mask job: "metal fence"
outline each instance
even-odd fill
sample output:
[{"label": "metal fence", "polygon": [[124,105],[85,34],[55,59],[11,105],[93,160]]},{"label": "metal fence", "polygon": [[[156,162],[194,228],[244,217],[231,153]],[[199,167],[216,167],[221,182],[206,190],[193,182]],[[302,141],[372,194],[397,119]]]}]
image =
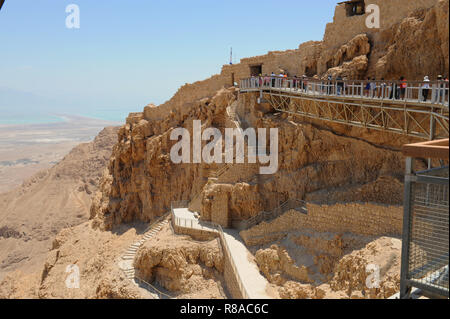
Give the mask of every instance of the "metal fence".
[{"label": "metal fence", "polygon": [[405,207],[403,237],[403,243],[400,298],[409,298],[412,288],[419,288],[424,294],[433,297],[449,298],[449,183],[449,166],[420,172],[413,172],[413,158],[407,158],[407,172],[405,182]]},{"label": "metal fence", "polygon": [[378,100],[408,101],[417,103],[432,104],[449,106],[449,81],[433,81],[429,82],[413,81],[404,82],[398,81],[339,80],[322,80],[299,77],[300,78],[285,78],[277,76],[266,76],[264,77],[253,77],[240,80],[240,90],[247,90],[276,89],[280,90],[305,94],[315,96],[340,96],[350,98],[358,98]]},{"label": "metal fence", "polygon": [[171,296],[170,295],[163,292],[162,292],[153,285],[149,283],[140,277],[136,275],[135,276],[135,281],[137,284],[142,286],[152,294],[156,295],[160,299],[175,299],[175,297]]}]

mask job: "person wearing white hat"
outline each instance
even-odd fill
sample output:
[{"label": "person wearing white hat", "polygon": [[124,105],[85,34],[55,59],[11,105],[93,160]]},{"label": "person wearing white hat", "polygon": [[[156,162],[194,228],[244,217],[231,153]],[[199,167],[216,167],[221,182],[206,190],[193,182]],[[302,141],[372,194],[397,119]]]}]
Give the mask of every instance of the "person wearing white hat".
[{"label": "person wearing white hat", "polygon": [[425,102],[427,101],[430,87],[430,81],[428,76],[425,76],[423,82],[424,82],[422,86],[422,91],[423,101]]}]

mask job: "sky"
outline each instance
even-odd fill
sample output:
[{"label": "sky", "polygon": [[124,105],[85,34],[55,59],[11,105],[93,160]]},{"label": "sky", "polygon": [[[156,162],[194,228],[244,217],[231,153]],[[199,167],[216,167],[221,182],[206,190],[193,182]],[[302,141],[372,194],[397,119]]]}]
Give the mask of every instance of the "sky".
[{"label": "sky", "polygon": [[[235,64],[241,58],[265,54],[269,51],[295,49],[303,42],[311,40],[322,40],[326,24],[332,21],[336,0],[305,1],[301,0],[270,1],[266,0],[182,0],[69,0],[6,0],[0,12],[0,117],[7,113],[20,113],[23,108],[32,111],[56,110],[60,113],[84,113],[107,110],[141,111],[144,106],[151,102],[159,104],[169,99],[181,85],[205,79],[220,72],[222,65],[229,62],[230,47],[233,47]],[[80,10],[80,29],[66,29],[66,7],[70,4],[77,4]]]}]

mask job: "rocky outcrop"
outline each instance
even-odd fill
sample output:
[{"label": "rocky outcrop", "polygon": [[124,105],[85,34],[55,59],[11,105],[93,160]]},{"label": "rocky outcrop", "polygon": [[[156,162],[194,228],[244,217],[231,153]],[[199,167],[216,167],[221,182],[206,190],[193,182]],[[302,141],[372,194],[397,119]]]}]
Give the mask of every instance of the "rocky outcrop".
[{"label": "rocky outcrop", "polygon": [[297,266],[284,247],[278,247],[274,245],[270,249],[264,250],[259,250],[255,255],[256,261],[261,271],[271,283],[281,285],[287,281],[282,274],[288,277],[293,278],[301,282],[308,283],[313,282],[308,275],[308,268],[303,265]]},{"label": "rocky outcrop", "polygon": [[[370,187],[363,185],[386,179],[402,179],[404,161],[399,151],[378,146],[362,139],[338,135],[332,131],[302,122],[295,118],[288,119],[285,115],[259,112],[255,102],[242,99],[237,100],[237,111],[242,122],[250,127],[265,128],[278,128],[279,136],[279,169],[275,174],[268,176],[259,175],[259,164],[234,164],[229,171],[217,180],[211,179],[207,182],[211,172],[219,166],[212,164],[174,164],[170,158],[170,149],[175,142],[170,140],[170,132],[175,126],[185,127],[191,133],[193,120],[200,119],[205,127],[216,127],[223,131],[228,122],[225,108],[236,102],[235,89],[224,89],[212,97],[200,100],[178,112],[168,114],[165,119],[157,121],[146,120],[144,114],[135,114],[128,118],[128,122],[119,132],[119,142],[115,147],[109,168],[104,178],[102,190],[95,199],[90,213],[97,227],[109,229],[114,225],[135,220],[147,221],[168,211],[172,201],[191,199],[202,190],[201,211],[203,219],[216,221],[226,226],[233,220],[245,220],[264,210],[270,210],[289,198],[303,199],[308,194],[335,188],[361,188],[354,196],[355,200],[364,193],[367,201],[398,204],[401,200],[398,195],[403,184],[394,182],[390,187],[395,188],[395,192],[371,192]],[[219,202],[229,216],[212,216],[214,202]],[[373,140],[384,133],[372,132]],[[152,107],[158,113],[158,107]]]},{"label": "rocky outcrop", "polygon": [[369,60],[367,56],[371,51],[371,45],[368,36],[365,34],[359,34],[342,46],[337,51],[334,49],[324,49],[318,62],[319,65],[325,65],[327,69],[319,73],[326,73],[321,77],[325,79],[331,74],[334,78],[337,76],[347,77],[349,79],[361,79],[365,74],[369,64]]},{"label": "rocky outcrop", "polygon": [[204,243],[196,242],[187,239],[179,238],[174,238],[169,242],[160,242],[145,244],[138,252],[134,264],[138,277],[148,282],[158,284],[172,293],[183,294],[189,294],[203,290],[213,290],[219,293],[216,297],[221,297],[219,291],[223,291],[221,280],[224,269],[224,256],[223,256],[217,240]]},{"label": "rocky outcrop", "polygon": [[[334,275],[330,283],[330,287],[334,290],[341,290],[346,292],[348,296],[355,298],[369,298],[373,299],[380,298],[387,298],[399,291],[400,275],[401,241],[397,239],[393,239],[384,237],[374,242],[370,243],[360,251],[355,251],[350,254],[343,257],[336,265],[334,271]],[[368,271],[368,265],[372,265],[379,270],[379,282],[373,282],[368,278],[372,271]]]},{"label": "rocky outcrop", "polygon": [[101,131],[95,139],[91,142],[78,145],[57,164],[53,167],[37,174],[24,182],[22,186],[12,191],[0,195],[0,281],[5,273],[20,269],[25,273],[31,273],[39,270],[52,244],[52,240],[62,229],[84,223],[89,219],[89,213],[92,200],[90,195],[98,189],[103,170],[107,167],[113,146],[117,140],[118,127],[108,127]]},{"label": "rocky outcrop", "polygon": [[[411,138],[334,124],[277,114],[270,107],[262,112],[256,101],[256,95],[249,98],[236,100],[236,89],[220,89],[230,86],[232,76],[236,81],[249,75],[249,65],[262,65],[262,73],[278,72],[282,69],[291,75],[305,73],[346,77],[350,79],[371,76],[394,78],[401,74],[407,75],[410,79],[422,77],[422,73],[443,72],[448,51],[445,44],[449,36],[443,34],[448,28],[448,0],[428,0],[420,4],[402,0],[396,0],[397,11],[388,11],[385,2],[378,2],[384,19],[380,30],[366,29],[365,16],[347,17],[343,5],[338,5],[333,23],[328,25],[323,41],[303,43],[298,49],[281,52],[272,52],[263,56],[243,59],[240,64],[225,66],[220,74],[206,80],[183,86],[170,101],[160,106],[148,105],[142,113],[131,114],[119,132],[119,141],[114,150],[111,162],[102,183],[101,193],[96,195],[91,211],[91,217],[97,227],[109,229],[114,225],[135,220],[148,221],[168,211],[172,201],[192,199],[203,191],[198,200],[204,219],[212,219],[212,205],[217,200],[227,202],[230,216],[218,216],[224,226],[233,220],[247,219],[263,210],[270,210],[288,198],[304,198],[309,194],[324,190],[349,188],[355,190],[368,201],[399,204],[398,190],[402,185],[394,182],[392,195],[382,191],[371,197],[368,184],[385,179],[402,180],[404,160],[398,151],[401,145],[415,140]],[[245,127],[279,128],[279,171],[268,179],[252,173],[256,167],[235,165],[228,175],[206,186],[211,173],[218,166],[201,164],[189,165],[175,165],[170,160],[170,150],[174,142],[170,140],[170,133],[176,127],[184,127],[192,134],[192,120],[201,120],[205,127],[214,126],[222,131],[231,121],[225,109],[237,102],[236,108]],[[424,41],[413,45],[419,35],[423,35]],[[353,30],[348,25],[356,25]]]},{"label": "rocky outcrop", "polygon": [[[236,90],[232,88],[227,90],[221,90],[214,96],[192,102],[188,102],[167,114],[163,119],[159,118],[159,107],[148,106],[144,113],[134,114],[127,119],[127,124],[119,130],[119,143],[115,146],[109,167],[103,179],[101,192],[96,195],[91,210],[91,216],[94,220],[94,226],[109,229],[114,225],[135,220],[148,221],[167,212],[170,208],[171,202],[186,199],[190,199],[204,186],[211,169],[211,165],[205,164],[174,164],[170,158],[170,150],[176,142],[170,140],[171,131],[176,127],[184,127],[193,135],[193,120],[200,120],[204,127],[219,127],[223,132],[226,108],[236,99]],[[176,107],[175,103],[170,107]]]},{"label": "rocky outcrop", "polygon": [[401,240],[393,238],[385,237],[377,239],[366,238],[357,236],[303,231],[303,233],[297,235],[293,234],[281,243],[273,244],[268,248],[259,249],[255,255],[258,266],[269,282],[277,286],[281,298],[288,299],[307,299],[340,298],[368,299],[387,298],[395,294],[399,287],[399,269],[401,253]]},{"label": "rocky outcrop", "polygon": [[449,0],[444,1],[439,1],[437,5],[430,9],[419,9],[414,11],[406,18],[399,23],[384,31],[382,36],[386,42],[385,47],[379,46],[375,49],[374,55],[380,56],[378,60],[371,62],[371,73],[379,77],[399,79],[397,78],[402,75],[409,79],[413,79],[422,80],[425,75],[435,79],[438,74],[448,75],[449,64]]},{"label": "rocky outcrop", "polygon": [[339,75],[358,80],[375,77],[396,80],[402,75],[406,76],[408,80],[423,80],[424,74],[433,77],[439,74],[447,75],[448,69],[449,53],[448,49],[449,19],[448,14],[449,0],[424,0],[420,1],[400,0],[391,0],[387,2],[383,0],[365,0],[365,6],[376,5],[380,8],[380,28],[368,28],[366,20],[371,12],[362,15],[348,16],[345,2],[336,6],[333,22],[328,24],[322,41],[311,41],[301,44],[298,49],[281,52],[270,52],[265,55],[242,59],[239,64],[224,66],[220,75],[222,83],[231,85],[232,79],[238,81],[242,78],[246,78],[252,75],[249,66],[261,65],[261,73],[266,74],[284,72],[291,76],[300,76],[304,74],[311,77],[316,75],[320,78],[325,78],[330,74],[335,76]]}]

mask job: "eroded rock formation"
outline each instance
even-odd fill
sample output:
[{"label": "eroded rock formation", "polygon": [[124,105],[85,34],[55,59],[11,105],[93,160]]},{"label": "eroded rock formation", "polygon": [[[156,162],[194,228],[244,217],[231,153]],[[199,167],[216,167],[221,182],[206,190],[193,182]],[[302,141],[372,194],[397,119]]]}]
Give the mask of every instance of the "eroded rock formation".
[{"label": "eroded rock formation", "polygon": [[134,263],[138,276],[149,282],[156,283],[168,290],[173,294],[182,295],[195,293],[201,295],[203,290],[205,295],[210,294],[211,298],[225,297],[224,289],[221,282],[224,269],[224,259],[217,240],[204,243],[198,242],[194,242],[188,238],[182,238],[172,237],[171,241],[157,241],[147,244],[139,250]]}]

